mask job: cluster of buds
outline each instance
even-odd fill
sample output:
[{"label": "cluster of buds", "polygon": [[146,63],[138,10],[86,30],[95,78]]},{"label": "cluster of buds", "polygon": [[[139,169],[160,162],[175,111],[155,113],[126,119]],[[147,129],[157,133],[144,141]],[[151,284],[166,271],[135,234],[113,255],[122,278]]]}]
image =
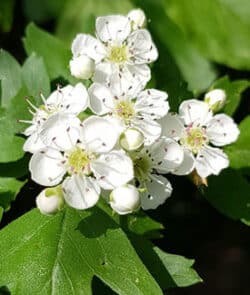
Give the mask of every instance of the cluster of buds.
[{"label": "cluster of buds", "polygon": [[172,192],[172,187],[165,175],[169,173],[177,175],[187,175],[195,173],[203,179],[212,174],[217,175],[230,164],[227,157],[220,147],[232,143],[237,139],[239,131],[232,119],[224,114],[216,114],[225,104],[226,96],[224,90],[216,89],[206,93],[203,101],[195,99],[187,100],[181,103],[178,114],[170,112],[167,92],[155,89],[144,89],[151,78],[150,64],[158,58],[158,52],[149,32],[145,29],[146,19],[143,11],[138,9],[130,12],[127,16],[113,15],[96,18],[96,38],[86,34],[78,34],[72,44],[72,59],[69,64],[72,75],[79,79],[88,79],[92,82],[88,89],[80,82],[73,86],[58,87],[48,98],[42,97],[44,104],[38,107],[31,104],[33,117],[31,124],[25,131],[27,138],[24,147],[25,151],[32,153],[29,168],[33,181],[46,187],[37,198],[37,206],[43,214],[53,214],[63,208],[64,203],[76,209],[83,210],[94,206],[102,195],[114,211],[121,215],[131,213],[141,208],[145,210],[154,209],[165,202]]}]

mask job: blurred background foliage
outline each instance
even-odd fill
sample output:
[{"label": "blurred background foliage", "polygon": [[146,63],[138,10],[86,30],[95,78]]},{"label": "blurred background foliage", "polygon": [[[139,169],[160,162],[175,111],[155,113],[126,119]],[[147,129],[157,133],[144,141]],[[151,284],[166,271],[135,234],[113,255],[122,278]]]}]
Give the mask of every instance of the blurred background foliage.
[{"label": "blurred background foliage", "polygon": [[[40,90],[47,95],[56,84],[75,83],[75,79],[70,76],[68,62],[71,56],[70,45],[77,32],[94,33],[94,21],[96,16],[117,13],[125,14],[134,7],[142,7],[148,18],[148,27],[152,34],[160,53],[159,60],[152,66],[152,79],[150,85],[168,92],[171,108],[175,111],[182,100],[194,97],[202,97],[202,93],[208,89],[216,87],[226,89],[228,100],[224,110],[240,124],[241,134],[237,143],[225,149],[231,160],[231,168],[224,172],[218,177],[209,177],[209,187],[198,190],[188,179],[173,178],[174,194],[166,204],[149,214],[165,226],[164,238],[155,241],[162,249],[196,259],[196,268],[203,279],[205,283],[184,289],[173,289],[167,294],[213,294],[242,295],[249,294],[250,235],[248,226],[250,222],[250,109],[249,92],[250,54],[250,0],[93,0],[0,0],[0,47],[4,49],[0,53],[0,69],[1,89],[0,112],[1,121],[0,126],[0,216],[7,211],[2,221],[1,227],[34,206],[34,199],[39,189],[34,183],[26,181],[28,157],[22,151],[23,138],[16,135],[22,128],[15,118],[28,118],[24,96],[29,95],[38,103]],[[17,197],[17,198],[10,208],[10,204]],[[26,53],[29,57],[25,62]],[[100,282],[96,282],[97,289]]]}]

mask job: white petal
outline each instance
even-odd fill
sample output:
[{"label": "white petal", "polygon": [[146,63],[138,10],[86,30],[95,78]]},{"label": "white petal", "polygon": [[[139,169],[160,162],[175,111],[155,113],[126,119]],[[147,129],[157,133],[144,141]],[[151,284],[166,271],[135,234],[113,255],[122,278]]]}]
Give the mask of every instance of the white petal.
[{"label": "white petal", "polygon": [[97,153],[103,153],[108,152],[113,148],[116,143],[118,139],[118,135],[117,130],[107,119],[100,117],[95,116],[91,116],[82,123],[81,138],[81,139],[83,143],[86,147],[86,149]]},{"label": "white petal", "polygon": [[179,140],[181,136],[185,129],[184,125],[178,114],[170,113],[169,112],[166,116],[159,120],[160,125],[161,123],[162,131],[162,136],[169,138],[174,138],[175,140]]},{"label": "white petal", "polygon": [[184,121],[186,125],[195,124],[203,125],[207,123],[212,117],[212,113],[209,108],[208,104],[205,103],[205,102],[194,99],[190,99],[192,100],[186,100],[182,102],[179,108],[179,114],[182,118]]},{"label": "white petal", "polygon": [[150,145],[154,142],[160,137],[161,131],[161,127],[159,123],[153,120],[149,117],[143,117],[143,119],[136,118],[132,121],[131,126],[133,128],[135,128],[142,132],[145,138],[144,143],[146,145]]},{"label": "white petal", "polygon": [[76,115],[85,110],[88,106],[89,100],[87,91],[85,87],[82,83],[77,83],[74,87],[70,85],[68,85],[53,92],[45,102],[49,105],[56,106],[59,110],[65,112],[65,113],[74,114]]},{"label": "white petal", "polygon": [[172,191],[172,187],[170,183],[167,179],[162,176],[152,174],[151,177],[151,181],[147,182],[146,187],[147,185],[147,192],[143,193],[141,199],[141,205],[144,210],[152,209],[156,209],[159,205],[163,204],[166,200],[171,195]]},{"label": "white petal", "polygon": [[132,29],[135,30],[143,28],[146,24],[146,17],[144,13],[141,9],[134,9],[130,11],[127,16],[129,19],[131,23]]},{"label": "white petal", "polygon": [[65,200],[68,205],[74,208],[82,210],[85,209],[92,207],[98,202],[100,193],[100,188],[95,179],[91,177],[88,177],[80,175],[72,175],[71,177],[67,177],[63,183],[63,191]]},{"label": "white petal", "polygon": [[220,149],[207,146],[205,146],[196,157],[195,166],[197,172],[200,176],[204,178],[212,174],[218,175],[221,171],[223,169],[228,167],[229,165],[229,161],[227,155]]},{"label": "white petal", "polygon": [[213,90],[205,94],[204,100],[209,106],[212,111],[215,112],[220,111],[218,110],[222,109],[226,102],[226,94],[224,90],[220,89],[213,89]]},{"label": "white petal", "polygon": [[132,76],[134,79],[138,79],[142,85],[141,88],[142,89],[144,88],[151,78],[151,71],[148,65],[146,64],[127,64],[125,68],[124,66],[124,71],[129,71]]},{"label": "white petal", "polygon": [[96,33],[99,38],[104,42],[110,42],[113,44],[117,45],[121,45],[124,40],[126,39],[129,34],[131,29],[130,24],[130,23],[127,17],[119,15],[109,15],[111,16],[98,17],[96,20]]},{"label": "white petal", "polygon": [[86,55],[81,55],[78,57],[73,57],[73,58],[70,62],[70,69],[71,75],[79,79],[89,79],[93,76],[95,69],[95,64],[94,60]]},{"label": "white petal", "polygon": [[39,136],[39,133],[35,132],[27,138],[23,146],[23,150],[26,152],[34,153],[42,149],[43,148],[45,148],[45,146],[41,140]]},{"label": "white petal", "polygon": [[184,152],[184,157],[182,163],[176,168],[172,171],[173,174],[180,175],[186,175],[190,174],[193,170],[195,165],[195,159],[191,151],[185,149]]},{"label": "white petal", "polygon": [[232,118],[224,114],[218,114],[213,117],[213,118],[208,124],[206,131],[207,131],[207,135],[211,143],[217,146],[223,146],[232,143],[237,140],[237,139],[239,135],[239,130],[237,126],[234,122]]},{"label": "white petal", "polygon": [[110,78],[112,74],[117,73],[118,73],[119,68],[117,64],[112,63],[108,62],[102,62],[98,64],[97,63],[95,70],[94,76],[93,77],[93,81],[96,82],[105,84],[110,82]]},{"label": "white petal", "polygon": [[90,87],[88,91],[89,91],[90,101],[90,107],[93,112],[99,115],[103,115],[113,110],[114,104],[113,99],[114,101],[113,95],[110,90],[109,88],[102,84],[98,83],[93,83]]},{"label": "white petal", "polygon": [[131,61],[132,59],[133,63],[140,64],[150,63],[154,61],[158,58],[158,52],[156,47],[152,40],[150,33],[146,30],[144,29],[140,29],[142,30],[137,30],[130,34],[127,40],[130,53],[132,56]]},{"label": "white petal", "polygon": [[178,167],[182,162],[184,157],[184,152],[182,147],[175,141],[169,138],[162,138],[155,143],[151,146],[149,148],[150,153],[152,158],[153,158],[153,166],[157,171],[166,173],[172,171]]},{"label": "white petal", "polygon": [[102,43],[98,40],[90,35],[84,34],[78,34],[74,40],[73,41],[71,49],[73,54],[73,57],[77,57],[81,55],[86,55],[91,58],[97,62],[99,62],[104,58],[106,54],[106,50]]},{"label": "white petal", "polygon": [[31,178],[36,182],[44,186],[52,186],[56,185],[60,183],[63,177],[66,172],[63,162],[64,158],[60,152],[49,148],[44,149],[44,150],[36,152],[31,158],[29,165],[29,169],[31,173]]},{"label": "white petal", "polygon": [[100,185],[103,189],[112,189],[116,187],[124,185],[132,179],[134,175],[133,170],[133,164],[131,159],[122,151],[113,151],[109,153],[101,155],[98,159],[92,162],[91,165],[92,170],[98,181]]},{"label": "white petal", "polygon": [[152,117],[153,118],[159,119],[166,115],[169,109],[169,103],[166,101],[168,96],[166,92],[161,91],[154,89],[149,89],[142,91],[137,97],[137,99],[135,105],[135,110],[143,115],[145,114]]},{"label": "white petal", "polygon": [[43,143],[47,146],[49,146],[62,151],[66,151],[71,149],[75,144],[79,138],[80,134],[80,121],[77,117],[67,114],[59,113],[51,116],[43,125],[43,129],[40,134],[40,137]]}]

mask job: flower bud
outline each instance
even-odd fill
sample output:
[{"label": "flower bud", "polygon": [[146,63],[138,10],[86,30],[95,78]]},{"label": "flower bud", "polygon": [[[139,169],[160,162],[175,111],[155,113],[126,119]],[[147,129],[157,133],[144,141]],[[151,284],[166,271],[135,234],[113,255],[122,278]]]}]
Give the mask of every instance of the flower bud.
[{"label": "flower bud", "polygon": [[140,206],[140,198],[138,190],[132,185],[128,184],[114,189],[110,195],[110,204],[113,210],[117,212],[118,214],[123,215],[131,213],[137,210]]},{"label": "flower bud", "polygon": [[205,94],[204,101],[209,105],[210,109],[214,112],[216,112],[223,108],[224,104],[225,106],[226,98],[226,94],[224,90],[220,89],[215,89]]},{"label": "flower bud", "polygon": [[56,186],[58,187],[48,188],[45,189],[37,196],[36,201],[37,208],[39,209],[42,214],[49,215],[55,214],[63,208],[64,202],[61,186]]},{"label": "flower bud", "polygon": [[78,57],[73,58],[70,62],[70,69],[72,76],[73,76],[80,79],[87,79],[91,78],[94,72],[95,68],[95,64],[93,60],[87,56],[85,55],[81,55]]},{"label": "flower bud", "polygon": [[135,10],[131,10],[128,15],[127,15],[131,23],[132,30],[136,30],[145,27],[146,23],[146,17],[144,13],[141,9],[133,9]]},{"label": "flower bud", "polygon": [[121,147],[128,151],[136,150],[137,149],[142,145],[144,141],[144,137],[142,133],[136,129],[132,128],[128,128],[121,134],[120,139],[120,143]]}]

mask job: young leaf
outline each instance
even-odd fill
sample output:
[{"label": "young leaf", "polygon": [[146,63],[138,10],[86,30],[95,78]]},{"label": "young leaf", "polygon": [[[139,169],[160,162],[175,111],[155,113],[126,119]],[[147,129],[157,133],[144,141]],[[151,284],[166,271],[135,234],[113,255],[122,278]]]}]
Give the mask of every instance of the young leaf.
[{"label": "young leaf", "polygon": [[42,58],[33,53],[25,62],[22,68],[22,75],[24,83],[28,90],[29,94],[33,96],[37,102],[41,102],[40,97],[40,93],[41,93],[46,97],[49,95],[50,91],[50,83],[47,71]]},{"label": "young leaf", "polygon": [[231,116],[233,115],[241,101],[241,93],[245,90],[250,86],[250,81],[244,80],[240,80],[230,81],[228,77],[229,76],[226,76],[219,79],[212,85],[212,89],[218,88],[223,89],[226,93],[227,98],[225,107],[223,108],[223,112]]},{"label": "young leaf", "polygon": [[249,133],[250,127],[250,116],[248,116],[239,124],[240,134],[238,140],[233,144],[225,148],[225,152],[228,154],[230,161],[230,166],[237,169],[241,168],[250,167],[250,131]]},{"label": "young leaf", "polygon": [[7,52],[2,49],[0,49],[0,69],[1,91],[1,96],[0,105],[3,107],[8,107],[11,98],[15,96],[21,87],[22,85],[21,68],[17,61]]},{"label": "young leaf", "polygon": [[91,294],[91,281],[95,275],[117,293],[123,295],[162,294],[161,290],[138,257],[126,236],[116,223],[102,210],[96,207],[89,210],[79,211],[68,208],[56,215],[50,217],[41,215],[37,210],[33,210],[6,227],[0,233],[1,246],[0,259],[0,286],[7,286],[13,295],[22,294]]},{"label": "young leaf", "polygon": [[62,76],[72,82],[72,78],[70,74],[69,67],[69,63],[71,56],[70,49],[65,46],[62,41],[61,41],[55,37],[39,28],[34,24],[29,24],[26,30],[26,36],[23,41],[25,49],[28,55],[31,55],[34,51],[38,56],[42,56],[48,72],[50,78],[54,79]]}]

